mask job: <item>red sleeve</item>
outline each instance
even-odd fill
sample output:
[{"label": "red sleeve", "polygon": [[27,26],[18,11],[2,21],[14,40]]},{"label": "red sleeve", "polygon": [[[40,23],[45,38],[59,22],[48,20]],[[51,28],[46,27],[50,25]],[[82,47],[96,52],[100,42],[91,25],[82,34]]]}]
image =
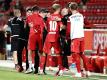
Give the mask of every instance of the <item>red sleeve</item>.
[{"label": "red sleeve", "polygon": [[[63,25],[62,21],[58,21],[58,25],[61,27]],[[62,18],[62,16],[60,15],[57,16],[60,18]]]},{"label": "red sleeve", "polygon": [[32,18],[31,17],[33,16],[28,16],[26,20],[27,23],[30,23]]},{"label": "red sleeve", "polygon": [[43,20],[44,19],[42,19],[38,21],[39,23],[39,25],[40,27],[42,33],[45,26],[45,24]]},{"label": "red sleeve", "polygon": [[42,28],[43,30],[45,26],[46,26],[44,21],[42,19],[40,27],[41,25]]},{"label": "red sleeve", "polygon": [[60,22],[59,20],[58,24],[61,28],[63,24],[61,21]]}]

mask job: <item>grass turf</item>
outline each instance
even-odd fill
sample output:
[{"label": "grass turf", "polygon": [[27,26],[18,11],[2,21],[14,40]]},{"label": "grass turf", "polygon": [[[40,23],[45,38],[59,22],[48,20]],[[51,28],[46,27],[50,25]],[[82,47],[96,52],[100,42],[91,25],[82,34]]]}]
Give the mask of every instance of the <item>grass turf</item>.
[{"label": "grass turf", "polygon": [[19,73],[14,70],[7,68],[0,68],[0,80],[107,80],[107,77],[95,76],[87,78],[74,78],[71,76],[61,76],[57,77],[50,75],[39,75],[29,74]]}]

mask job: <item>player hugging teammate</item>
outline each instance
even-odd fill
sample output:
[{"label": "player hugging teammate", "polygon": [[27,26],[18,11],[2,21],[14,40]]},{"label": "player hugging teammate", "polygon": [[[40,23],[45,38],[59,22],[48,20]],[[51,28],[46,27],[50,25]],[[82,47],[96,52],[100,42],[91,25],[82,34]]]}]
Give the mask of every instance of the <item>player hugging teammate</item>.
[{"label": "player hugging teammate", "polygon": [[[46,64],[47,59],[49,59],[49,66],[52,66],[52,55],[55,55],[57,59],[58,67],[59,68],[56,74],[54,75],[59,76],[63,75],[64,69],[65,69],[62,62],[62,55],[63,53],[66,54],[66,49],[67,51],[69,47],[63,48],[67,45],[63,46],[63,41],[65,45],[66,44],[71,44],[70,46],[72,54],[71,54],[76,64],[77,72],[75,75],[75,77],[82,77],[80,62],[80,57],[83,59],[84,67],[85,65],[86,75],[89,75],[89,73],[87,65],[86,58],[84,54],[84,19],[82,14],[78,12],[78,7],[77,3],[71,2],[73,3],[69,3],[68,7],[63,9],[62,14],[62,16],[61,15],[61,8],[60,4],[54,4],[52,5],[52,9],[53,13],[51,15],[47,9],[41,8],[41,9],[37,6],[35,6],[31,9],[29,9],[26,11],[30,13],[28,14],[27,15],[26,22],[30,28],[28,43],[28,60],[29,66],[25,73],[30,73],[33,71],[32,58],[32,53],[36,51],[34,50],[37,50],[35,54],[37,57],[37,53],[39,57],[38,59],[36,64],[35,62],[35,72],[37,75],[38,71],[38,67],[40,67],[39,72],[40,76],[42,74],[46,74],[45,72],[45,68],[44,68]],[[47,39],[43,39],[44,33],[43,35],[44,27],[47,32],[46,38]],[[60,32],[61,30],[62,34],[60,36]],[[44,21],[45,17],[47,19]],[[69,66],[65,67],[68,68],[68,67]],[[70,10],[70,15],[69,13]],[[70,50],[69,53],[70,55]],[[63,37],[64,35],[64,39]],[[42,40],[46,40],[44,41]],[[44,44],[42,43],[44,42]],[[63,16],[63,19],[62,17]]]},{"label": "player hugging teammate", "polygon": [[[45,43],[43,49],[43,56],[41,56],[40,61],[41,65],[40,66],[40,74],[44,73],[43,72],[43,65],[46,58],[45,59],[45,54],[47,54],[49,61],[49,66],[53,65],[52,64],[52,57],[51,55],[55,54],[58,60],[58,63],[59,69],[57,73],[55,74],[58,75],[63,75],[64,67],[62,65],[61,47],[60,46],[60,35],[59,33],[61,29],[66,29],[66,28],[62,23],[61,20],[61,16],[60,14],[61,8],[59,4],[53,4],[52,6],[53,12],[50,16],[47,21],[47,22],[46,26],[47,24],[46,30],[47,28],[48,33],[46,37]],[[68,17],[70,24],[71,25],[67,25],[67,27],[69,27],[70,30],[68,31],[66,30],[66,32],[68,32],[70,31],[71,49],[72,55],[76,64],[77,72],[75,75],[75,77],[82,77],[81,67],[80,60],[80,56],[83,60],[84,65],[86,72],[85,76],[89,76],[88,66],[86,60],[87,60],[84,54],[84,19],[82,14],[78,12],[78,5],[75,3],[73,2],[69,4],[69,9],[71,12],[73,14]]]}]

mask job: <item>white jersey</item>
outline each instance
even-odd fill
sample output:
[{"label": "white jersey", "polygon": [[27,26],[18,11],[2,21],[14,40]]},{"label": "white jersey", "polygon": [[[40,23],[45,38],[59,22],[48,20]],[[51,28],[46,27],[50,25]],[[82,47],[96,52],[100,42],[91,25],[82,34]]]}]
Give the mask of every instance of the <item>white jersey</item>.
[{"label": "white jersey", "polygon": [[70,36],[71,40],[76,38],[80,38],[84,37],[84,18],[82,14],[78,13],[74,14],[69,17],[71,25],[70,23]]}]

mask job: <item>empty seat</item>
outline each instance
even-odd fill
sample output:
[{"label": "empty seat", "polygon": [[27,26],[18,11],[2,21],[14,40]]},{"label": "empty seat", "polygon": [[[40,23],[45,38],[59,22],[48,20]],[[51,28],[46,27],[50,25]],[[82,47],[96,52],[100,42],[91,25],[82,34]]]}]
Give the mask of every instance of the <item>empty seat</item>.
[{"label": "empty seat", "polygon": [[107,24],[107,20],[103,20],[103,24]]}]

